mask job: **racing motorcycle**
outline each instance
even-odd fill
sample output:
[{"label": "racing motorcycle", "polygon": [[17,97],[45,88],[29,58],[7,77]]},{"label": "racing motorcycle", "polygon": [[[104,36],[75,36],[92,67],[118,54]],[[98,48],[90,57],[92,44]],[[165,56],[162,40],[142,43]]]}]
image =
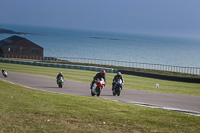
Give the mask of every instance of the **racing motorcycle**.
[{"label": "racing motorcycle", "polygon": [[2,76],[7,77],[8,75],[6,71],[5,71],[1,73],[4,75]]},{"label": "racing motorcycle", "polygon": [[104,86],[105,86],[105,82],[103,78],[100,79],[102,80],[97,79],[93,85],[91,91],[91,95],[93,96],[98,95],[96,96],[100,96],[101,91]]},{"label": "racing motorcycle", "polygon": [[63,77],[61,77],[59,78],[57,83],[59,88],[62,88],[64,83],[64,81]]},{"label": "racing motorcycle", "polygon": [[113,93],[114,97],[115,95],[120,96],[120,94],[122,87],[123,84],[121,79],[118,79],[118,81],[116,81],[114,87]]}]

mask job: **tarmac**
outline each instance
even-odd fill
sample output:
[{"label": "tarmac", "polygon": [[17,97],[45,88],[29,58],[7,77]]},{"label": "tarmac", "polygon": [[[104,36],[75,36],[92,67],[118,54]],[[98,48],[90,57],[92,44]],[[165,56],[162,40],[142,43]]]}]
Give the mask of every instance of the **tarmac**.
[{"label": "tarmac", "polygon": [[[101,98],[115,101],[128,103],[131,104],[149,107],[153,108],[157,108],[167,110],[171,110],[175,111],[182,112],[193,115],[200,116],[200,96],[192,96],[175,94],[163,93],[146,91],[131,89],[124,88],[121,92],[120,96],[114,96],[112,95],[111,86],[106,86],[102,91],[100,96],[96,98]],[[59,88],[57,84],[56,83],[56,76],[55,78],[43,76],[28,74],[12,72],[9,72],[7,78],[3,77],[3,75],[0,75],[0,79],[12,83],[24,86],[29,88],[56,93],[60,93],[64,94],[75,95],[83,96],[92,97],[91,95],[90,84],[76,81],[66,80],[63,86],[63,88]]]}]

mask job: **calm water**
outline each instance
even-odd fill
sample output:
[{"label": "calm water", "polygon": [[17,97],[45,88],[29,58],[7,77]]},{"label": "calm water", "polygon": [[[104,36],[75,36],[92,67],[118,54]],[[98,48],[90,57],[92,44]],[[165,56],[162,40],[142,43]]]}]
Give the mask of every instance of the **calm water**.
[{"label": "calm water", "polygon": [[[21,36],[28,39],[44,48],[44,56],[59,57],[78,57],[93,58],[113,60],[129,61],[134,62],[148,63],[152,63],[183,66],[200,67],[200,40],[192,39],[169,37],[152,36],[132,34],[108,33],[90,31],[86,31],[65,29],[48,28],[40,27],[21,26],[1,25],[0,23],[0,28],[10,29],[19,32],[35,33],[34,34],[22,35]],[[0,40],[4,39],[13,35],[5,34],[0,34]]]}]

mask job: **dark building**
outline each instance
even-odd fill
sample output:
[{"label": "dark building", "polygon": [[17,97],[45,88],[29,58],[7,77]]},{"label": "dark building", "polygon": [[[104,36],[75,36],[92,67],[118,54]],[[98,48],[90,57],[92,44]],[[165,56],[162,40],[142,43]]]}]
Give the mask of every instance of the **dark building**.
[{"label": "dark building", "polygon": [[9,58],[17,58],[34,59],[43,59],[43,48],[40,46],[30,41],[25,38],[14,35],[10,37],[0,41],[0,57]]}]

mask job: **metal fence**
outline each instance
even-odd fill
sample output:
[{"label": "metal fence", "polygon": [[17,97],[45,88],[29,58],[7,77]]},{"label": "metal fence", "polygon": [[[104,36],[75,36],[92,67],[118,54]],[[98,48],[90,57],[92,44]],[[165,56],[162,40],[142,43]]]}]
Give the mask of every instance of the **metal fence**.
[{"label": "metal fence", "polygon": [[[67,57],[46,57],[42,58],[40,57],[34,56],[29,59],[44,60],[64,61],[68,62],[81,63],[98,64],[114,66],[127,67],[137,68],[142,69],[156,70],[163,71],[175,72],[182,73],[186,73],[191,74],[200,75],[200,67],[191,67],[175,66],[171,65],[157,64],[146,63],[134,62],[121,61],[113,60],[95,59],[91,58],[85,58]],[[12,58],[14,57],[9,55],[5,56],[6,55],[2,56],[4,57],[0,56],[2,58]],[[18,58],[27,59],[27,56],[20,56],[20,55],[16,57]]]},{"label": "metal fence", "polygon": [[[172,65],[156,64],[147,63],[133,62],[122,61],[112,60],[94,59],[92,58],[85,58],[67,57],[56,57],[53,59],[63,61],[77,62],[82,63],[97,64],[108,65],[112,66],[129,67],[143,69],[156,70],[163,71],[176,72],[183,73],[194,74],[199,75],[200,73],[200,67],[190,67],[174,66]],[[47,56],[46,59],[48,60]]]}]

